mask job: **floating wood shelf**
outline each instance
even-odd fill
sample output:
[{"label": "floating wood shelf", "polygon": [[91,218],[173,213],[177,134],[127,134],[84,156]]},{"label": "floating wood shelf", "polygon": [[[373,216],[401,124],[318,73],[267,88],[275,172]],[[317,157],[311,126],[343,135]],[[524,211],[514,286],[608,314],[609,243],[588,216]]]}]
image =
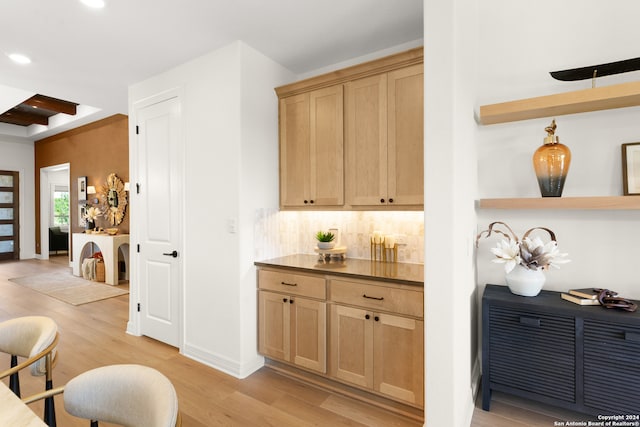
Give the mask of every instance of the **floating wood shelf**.
[{"label": "floating wood shelf", "polygon": [[481,209],[570,209],[593,210],[640,210],[640,196],[601,196],[599,197],[558,197],[536,198],[508,198],[480,199],[477,206]]},{"label": "floating wood shelf", "polygon": [[481,106],[479,117],[480,124],[486,125],[538,118],[556,116],[577,113],[628,107],[640,105],[640,81],[587,89],[557,94]]}]

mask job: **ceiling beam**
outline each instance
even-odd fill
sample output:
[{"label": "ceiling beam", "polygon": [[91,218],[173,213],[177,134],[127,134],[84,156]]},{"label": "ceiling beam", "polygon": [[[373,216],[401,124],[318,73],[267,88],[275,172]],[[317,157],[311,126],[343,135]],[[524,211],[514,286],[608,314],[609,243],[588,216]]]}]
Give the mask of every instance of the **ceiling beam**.
[{"label": "ceiling beam", "polygon": [[77,103],[70,102],[54,98],[41,95],[37,94],[22,103],[35,108],[47,110],[52,111],[59,113],[63,113],[71,115],[75,115],[77,111]]},{"label": "ceiling beam", "polygon": [[48,117],[39,114],[35,114],[18,110],[19,109],[12,109],[2,114],[0,121],[7,123],[23,126],[28,126],[32,124],[48,125]]}]

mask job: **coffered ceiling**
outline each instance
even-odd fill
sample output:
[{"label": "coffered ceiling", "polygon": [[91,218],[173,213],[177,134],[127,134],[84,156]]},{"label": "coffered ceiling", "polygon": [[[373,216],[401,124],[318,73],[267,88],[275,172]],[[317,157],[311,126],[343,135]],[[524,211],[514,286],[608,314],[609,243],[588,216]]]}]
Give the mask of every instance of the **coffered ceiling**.
[{"label": "coffered ceiling", "polygon": [[77,111],[77,103],[75,103],[41,95],[35,95],[1,114],[0,115],[0,123],[6,123],[24,127],[36,124],[44,126],[49,126],[49,118],[57,114],[62,113],[73,116],[75,116]]},{"label": "coffered ceiling", "polygon": [[[29,126],[0,122],[0,135],[36,140],[70,128],[118,113],[127,114],[127,96],[128,86],[237,40],[241,40],[302,77],[316,70],[397,46],[407,44],[407,48],[419,45],[423,36],[423,0],[180,0],[107,0],[104,9],[89,9],[78,0],[11,0],[0,15],[0,113],[10,110],[38,94],[78,104],[75,117],[64,113],[50,118],[48,125],[37,124]],[[25,65],[14,64],[7,55],[15,52],[30,56],[32,63]],[[19,107],[14,116],[24,108]]]}]

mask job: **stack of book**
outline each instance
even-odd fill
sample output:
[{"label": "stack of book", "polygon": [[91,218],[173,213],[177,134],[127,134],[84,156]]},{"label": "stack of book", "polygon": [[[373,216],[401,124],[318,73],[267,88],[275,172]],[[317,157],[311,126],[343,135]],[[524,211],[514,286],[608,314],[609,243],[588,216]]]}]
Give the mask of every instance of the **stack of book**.
[{"label": "stack of book", "polygon": [[566,300],[579,305],[600,305],[600,302],[598,300],[598,296],[601,289],[591,288],[581,288],[579,289],[572,289],[567,292],[569,293],[562,293],[561,295],[562,299]]}]

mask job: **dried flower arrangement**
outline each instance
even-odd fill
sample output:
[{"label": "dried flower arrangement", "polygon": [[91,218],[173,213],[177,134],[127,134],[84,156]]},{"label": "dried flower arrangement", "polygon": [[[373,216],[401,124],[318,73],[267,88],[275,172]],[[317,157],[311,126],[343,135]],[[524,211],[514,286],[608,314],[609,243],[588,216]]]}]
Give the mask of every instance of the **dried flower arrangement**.
[{"label": "dried flower arrangement", "polygon": [[86,220],[91,222],[95,222],[95,221],[101,214],[101,212],[99,208],[91,206],[87,208],[83,217]]},{"label": "dried flower arrangement", "polygon": [[[535,227],[530,229],[525,232],[521,241],[506,223],[498,221],[490,224],[488,229],[477,235],[476,242],[477,248],[481,237],[490,237],[492,233],[501,235],[505,238],[500,240],[495,248],[490,249],[496,257],[493,262],[505,264],[505,269],[506,273],[512,272],[516,265],[521,265],[526,268],[532,270],[546,270],[552,266],[558,269],[560,265],[571,261],[565,258],[568,254],[559,252],[556,239],[555,233],[551,230],[545,227]],[[551,240],[545,244],[540,237],[529,237],[531,233],[536,230],[541,230],[546,231],[549,235]],[[508,232],[498,229],[498,226],[503,226]]]}]

